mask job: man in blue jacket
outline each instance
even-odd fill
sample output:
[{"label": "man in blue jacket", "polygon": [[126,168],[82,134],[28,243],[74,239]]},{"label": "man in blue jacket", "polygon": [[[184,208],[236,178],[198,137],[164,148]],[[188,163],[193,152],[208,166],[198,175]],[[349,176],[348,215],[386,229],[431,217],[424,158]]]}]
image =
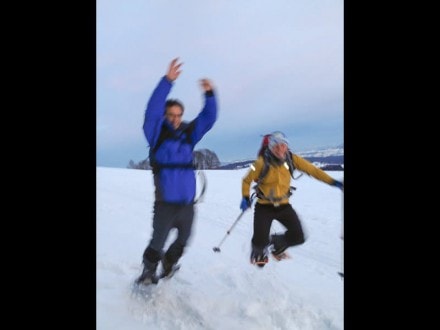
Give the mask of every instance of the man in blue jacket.
[{"label": "man in blue jacket", "polygon": [[[152,169],[155,188],[155,195],[152,237],[143,254],[144,270],[136,282],[144,284],[157,283],[159,278],[169,275],[180,258],[191,234],[194,216],[194,202],[196,191],[196,180],[194,171],[193,156],[194,147],[213,126],[217,117],[217,104],[212,83],[207,79],[200,80],[205,99],[205,104],[202,110],[194,120],[188,123],[181,120],[184,110],[183,104],[177,99],[166,99],[175,81],[180,76],[182,63],[178,63],[178,57],[171,61],[167,74],[161,80],[153,92],[147,105],[143,127],[144,133],[150,148],[149,158]],[[172,228],[177,228],[177,237],[163,254],[163,249],[168,236]],[[160,260],[162,265],[162,270],[160,274],[155,274]]]}]

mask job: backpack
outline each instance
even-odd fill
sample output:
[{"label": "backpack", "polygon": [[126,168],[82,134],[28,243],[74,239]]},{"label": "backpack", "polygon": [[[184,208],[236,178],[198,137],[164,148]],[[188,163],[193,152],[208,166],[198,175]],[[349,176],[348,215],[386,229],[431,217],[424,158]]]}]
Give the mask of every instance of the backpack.
[{"label": "backpack", "polygon": [[[269,143],[269,138],[272,134],[267,134],[263,136],[262,143],[257,155],[258,157],[263,156],[264,164],[259,176],[254,187],[256,196],[259,198],[269,200],[262,193],[258,188],[262,181],[269,171],[270,163],[273,162],[273,157],[268,147]],[[288,149],[285,160],[284,165],[289,171],[292,179],[298,179],[304,173],[301,173],[298,177],[294,177],[293,173],[295,169],[292,159],[293,153]],[[291,186],[288,193],[284,196],[289,197],[292,195],[292,190],[296,190],[296,187]]]},{"label": "backpack", "polygon": [[267,134],[263,136],[263,138],[262,143],[259,151],[256,157],[263,156],[264,153],[267,148],[268,150],[269,138],[271,134]]}]

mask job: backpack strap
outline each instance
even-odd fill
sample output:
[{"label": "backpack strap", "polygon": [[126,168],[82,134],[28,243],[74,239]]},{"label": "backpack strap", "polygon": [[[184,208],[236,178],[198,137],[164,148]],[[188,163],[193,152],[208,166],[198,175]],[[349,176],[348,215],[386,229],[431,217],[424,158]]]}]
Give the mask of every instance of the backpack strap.
[{"label": "backpack strap", "polygon": [[[270,163],[273,162],[273,157],[269,150],[270,149],[266,149],[262,155],[263,156],[264,164],[257,181],[257,184],[261,183],[262,179],[266,176],[269,170]],[[294,178],[293,173],[295,169],[292,159],[292,153],[289,149],[288,151],[285,160],[285,167],[287,164],[291,177]]]},{"label": "backpack strap", "polygon": [[153,171],[153,174],[158,173],[161,168],[195,168],[193,162],[185,164],[161,164],[156,162],[155,158],[155,154],[164,141],[168,139],[178,139],[181,134],[186,134],[185,143],[190,144],[192,143],[191,139],[191,135],[195,127],[195,120],[189,123],[184,123],[180,124],[185,126],[179,131],[177,135],[176,132],[172,131],[164,124],[163,125],[158,140],[153,148],[150,148],[149,155],[150,165]]},{"label": "backpack strap", "polygon": [[285,161],[287,164],[289,168],[289,172],[290,172],[292,178],[294,179],[293,174],[293,173],[295,169],[292,159],[293,153],[289,150],[288,149]]},{"label": "backpack strap", "polygon": [[[262,169],[254,187],[256,196],[261,199],[270,201],[277,205],[277,203],[283,199],[292,195],[292,190],[296,190],[296,187],[290,186],[289,190],[286,194],[279,198],[275,198],[272,196],[265,196],[259,188],[260,184],[267,174],[269,170],[270,164],[274,162],[273,156],[267,148],[262,155],[264,161]],[[283,164],[288,169],[292,178],[293,178],[293,172],[295,168],[293,164],[292,157],[292,153],[289,149]]]},{"label": "backpack strap", "polygon": [[[150,153],[154,154],[165,140],[170,139],[178,138],[178,137],[175,132],[171,131],[164,123],[163,125],[158,140],[155,145],[152,149],[150,147]],[[186,123],[182,123],[182,125],[185,125],[183,129],[180,130],[180,134],[186,133],[186,143],[190,144],[191,142],[191,135],[194,129],[195,125],[195,121],[193,121],[188,124]]]}]

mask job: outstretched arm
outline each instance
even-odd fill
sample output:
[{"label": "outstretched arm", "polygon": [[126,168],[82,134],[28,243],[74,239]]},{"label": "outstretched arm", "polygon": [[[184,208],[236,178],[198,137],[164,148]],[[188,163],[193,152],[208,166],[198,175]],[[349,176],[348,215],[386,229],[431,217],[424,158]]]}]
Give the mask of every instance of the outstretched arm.
[{"label": "outstretched arm", "polygon": [[297,169],[310,175],[316,179],[326,183],[330,185],[335,186],[343,190],[343,183],[340,182],[334,179],[322,170],[312,164],[303,158],[295,154],[292,155],[292,160],[295,167]]},{"label": "outstretched arm", "polygon": [[174,58],[170,63],[166,74],[162,78],[149,99],[145,113],[143,128],[144,134],[151,148],[154,147],[158,139],[164,119],[164,115],[166,99],[172,87],[172,83],[178,78],[181,72],[180,68],[183,63],[178,63],[178,58]]}]

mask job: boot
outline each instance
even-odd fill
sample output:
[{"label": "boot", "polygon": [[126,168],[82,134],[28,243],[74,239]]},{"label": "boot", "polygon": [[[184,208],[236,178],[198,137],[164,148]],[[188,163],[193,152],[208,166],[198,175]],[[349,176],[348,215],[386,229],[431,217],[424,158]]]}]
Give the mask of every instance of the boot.
[{"label": "boot", "polygon": [[268,257],[267,249],[265,247],[264,249],[258,248],[253,245],[251,253],[250,260],[251,264],[254,264],[260,267],[264,267],[266,263],[268,263],[269,260]]},{"label": "boot", "polygon": [[169,262],[165,257],[162,261],[162,271],[160,275],[160,278],[164,278],[165,277],[169,278],[173,276],[177,270],[178,271],[180,269],[180,265],[176,263]]},{"label": "boot", "polygon": [[170,261],[164,255],[164,257],[161,262],[162,264],[162,272],[161,277],[165,277],[169,275],[172,271],[173,269],[174,263]]},{"label": "boot", "polygon": [[271,235],[271,240],[270,244],[272,245],[272,254],[273,254],[275,258],[283,253],[288,247],[288,246],[285,239],[285,235],[283,234],[273,234],[275,235]]},{"label": "boot", "polygon": [[146,260],[143,261],[144,267],[142,273],[138,279],[136,281],[137,284],[149,285],[150,284],[157,284],[158,282],[158,278],[156,274],[156,271],[158,263],[153,263]]},{"label": "boot", "polygon": [[165,277],[171,274],[175,268],[178,261],[182,255],[184,250],[184,246],[179,243],[177,241],[170,245],[170,246],[167,251],[162,258],[162,272],[160,278]]}]

